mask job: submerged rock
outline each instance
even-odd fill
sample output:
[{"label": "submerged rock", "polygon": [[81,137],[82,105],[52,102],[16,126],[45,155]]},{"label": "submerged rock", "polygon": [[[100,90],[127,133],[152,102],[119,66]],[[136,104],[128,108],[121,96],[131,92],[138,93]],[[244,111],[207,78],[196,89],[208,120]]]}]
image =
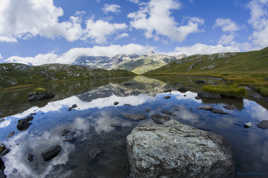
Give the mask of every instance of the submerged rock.
[{"label": "submerged rock", "polygon": [[13,131],[9,133],[8,138],[13,137],[15,135],[15,131]]},{"label": "submerged rock", "polygon": [[199,109],[201,110],[212,111],[213,109],[213,107],[209,105],[202,105],[204,106],[200,106]]},{"label": "submerged rock", "polygon": [[62,150],[61,146],[57,145],[55,146],[54,146],[50,148],[46,151],[42,153],[43,160],[45,161],[49,161],[56,157],[61,151]]},{"label": "submerged rock", "polygon": [[147,109],[144,111],[148,113],[152,110],[148,108],[149,109]]},{"label": "submerged rock", "polygon": [[171,117],[159,114],[155,114],[151,116],[151,118],[155,123],[159,124],[163,124],[171,119],[169,118]]},{"label": "submerged rock", "polygon": [[214,93],[203,92],[199,92],[198,95],[199,98],[204,99],[221,99],[222,98],[220,94]]},{"label": "submerged rock", "polygon": [[145,120],[146,118],[146,116],[142,114],[134,114],[124,113],[122,114],[123,116],[124,117],[131,120],[138,121]]},{"label": "submerged rock", "polygon": [[213,108],[212,106],[208,105],[202,105],[204,106],[200,106],[199,109],[203,110],[210,111],[216,114],[220,114],[224,115],[229,114],[224,111],[220,109]]},{"label": "submerged rock", "polygon": [[228,113],[220,109],[219,109],[214,108],[210,111],[216,114],[218,114],[227,115]]},{"label": "submerged rock", "polygon": [[73,143],[77,140],[75,131],[67,130],[69,129],[64,129],[61,134],[62,135],[64,139],[62,140],[65,142]]},{"label": "submerged rock", "polygon": [[30,126],[31,125],[31,121],[35,118],[31,115],[29,116],[24,119],[19,120],[17,125],[17,129],[21,131],[27,130]]},{"label": "submerged rock", "polygon": [[30,153],[29,152],[27,159],[30,163],[31,162],[34,160],[34,155]]},{"label": "submerged rock", "polygon": [[96,147],[94,147],[89,150],[89,154],[87,155],[89,155],[89,159],[90,161],[94,161],[102,154],[102,150]]},{"label": "submerged rock", "polygon": [[174,115],[173,114],[171,111],[167,110],[162,110],[161,112],[164,114],[172,116],[170,115]]},{"label": "submerged rock", "polygon": [[135,128],[127,138],[127,147],[131,172],[129,177],[134,178],[183,178],[229,178],[234,177],[234,164],[232,158],[232,154],[229,146],[226,145],[223,138],[213,133],[200,130],[180,123],[174,120],[171,120],[161,125],[156,124],[153,122],[147,122],[142,124]]},{"label": "submerged rock", "polygon": [[201,98],[198,96],[195,97],[196,100],[200,100]]},{"label": "submerged rock", "polygon": [[228,110],[235,110],[237,108],[233,105],[225,105],[224,108]]},{"label": "submerged rock", "polygon": [[260,122],[257,126],[260,128],[264,129],[268,129],[268,120],[264,120]]},{"label": "submerged rock", "polygon": [[168,96],[163,97],[166,99],[170,99],[172,97],[168,95]]}]

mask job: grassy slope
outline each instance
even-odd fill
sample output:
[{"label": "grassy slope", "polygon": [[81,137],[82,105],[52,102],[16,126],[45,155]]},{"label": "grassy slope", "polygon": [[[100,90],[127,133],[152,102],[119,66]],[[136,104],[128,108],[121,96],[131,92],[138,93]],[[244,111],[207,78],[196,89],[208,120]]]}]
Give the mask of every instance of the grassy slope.
[{"label": "grassy slope", "polygon": [[53,81],[57,81],[57,82],[61,81],[82,80],[98,80],[110,78],[124,77],[129,76],[134,76],[134,74],[130,72],[121,70],[113,70],[109,71],[100,69],[90,69],[84,66],[65,65],[55,64],[31,67],[26,65],[20,64],[0,64],[0,89],[11,87],[16,88],[26,87],[32,85],[38,85],[49,82]]},{"label": "grassy slope", "polygon": [[227,80],[233,81],[241,85],[250,85],[254,87],[258,90],[264,95],[267,95],[268,81],[268,48],[259,51],[255,51],[243,53],[229,54],[223,58],[219,54],[209,55],[198,55],[184,58],[182,63],[171,63],[165,66],[145,74],[149,76],[156,75],[178,74],[179,75],[197,75],[212,76],[221,77]]}]

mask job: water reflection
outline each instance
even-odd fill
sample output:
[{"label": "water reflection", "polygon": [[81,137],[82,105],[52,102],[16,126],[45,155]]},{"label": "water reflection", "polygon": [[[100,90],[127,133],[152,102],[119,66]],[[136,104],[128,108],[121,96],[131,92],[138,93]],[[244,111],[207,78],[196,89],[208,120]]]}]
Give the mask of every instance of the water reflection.
[{"label": "water reflection", "polygon": [[[51,102],[42,107],[33,107],[21,113],[7,117],[0,124],[1,131],[0,139],[11,151],[3,157],[6,166],[5,173],[8,177],[19,177],[26,178],[45,177],[49,178],[56,177],[96,177],[123,178],[127,177],[128,169],[125,138],[138,123],[143,122],[155,114],[159,114],[166,115],[181,122],[222,135],[232,146],[237,169],[237,177],[247,175],[265,174],[268,161],[268,155],[266,151],[268,147],[267,137],[268,131],[257,128],[256,125],[260,120],[265,120],[268,113],[266,109],[255,102],[247,99],[242,100],[243,107],[237,107],[232,110],[225,109],[226,102],[209,102],[210,106],[228,113],[227,115],[218,114],[208,111],[200,110],[199,107],[204,105],[204,101],[196,99],[197,93],[189,91],[184,93],[177,91],[173,85],[169,85],[160,81],[139,77],[119,84],[111,83],[83,93],[79,95],[70,97],[60,100]],[[50,162],[42,161],[41,152],[54,145],[60,145],[62,148],[62,152]],[[33,113],[35,113],[33,122],[28,130],[21,132],[16,129],[17,121]],[[254,123],[254,127],[247,129],[243,127],[245,122],[250,122]],[[26,158],[30,152],[34,156],[34,160],[31,162]],[[8,138],[9,133],[15,130],[15,136]],[[76,103],[77,107],[71,110],[68,109]],[[141,121],[134,118],[142,118]],[[114,102],[118,102],[117,106]]]}]

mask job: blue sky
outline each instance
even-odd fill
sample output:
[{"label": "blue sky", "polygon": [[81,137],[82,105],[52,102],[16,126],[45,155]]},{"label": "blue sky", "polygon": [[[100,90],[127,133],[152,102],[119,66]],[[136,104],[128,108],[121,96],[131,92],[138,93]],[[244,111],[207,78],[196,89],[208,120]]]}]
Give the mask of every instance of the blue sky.
[{"label": "blue sky", "polygon": [[0,0],[0,57],[2,61],[35,61],[35,63],[48,63],[57,60],[65,60],[66,64],[74,58],[81,55],[105,55],[110,56],[122,53],[145,53],[153,49],[158,52],[176,55],[181,54],[189,54],[222,52],[233,51],[245,51],[262,48],[268,46],[268,0],[163,0],[77,0],[73,1],[59,0]]}]

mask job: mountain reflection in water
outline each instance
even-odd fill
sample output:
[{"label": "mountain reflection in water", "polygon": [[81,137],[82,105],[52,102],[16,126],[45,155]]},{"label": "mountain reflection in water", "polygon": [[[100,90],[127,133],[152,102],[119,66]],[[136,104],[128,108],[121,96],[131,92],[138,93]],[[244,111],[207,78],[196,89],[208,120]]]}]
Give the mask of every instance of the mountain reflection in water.
[{"label": "mountain reflection in water", "polygon": [[[88,177],[126,178],[129,172],[126,148],[126,137],[136,125],[145,120],[137,121],[128,115],[142,115],[148,120],[152,114],[164,114],[183,123],[202,129],[214,132],[223,136],[232,146],[237,172],[237,177],[242,177],[248,175],[255,177],[268,177],[266,173],[268,161],[268,143],[267,138],[268,130],[258,129],[255,125],[263,120],[267,119],[268,112],[266,108],[249,99],[242,99],[238,101],[231,101],[235,106],[235,110],[227,110],[223,107],[230,102],[224,101],[203,101],[196,98],[197,94],[194,90],[183,93],[176,90],[179,84],[173,85],[159,80],[142,77],[138,77],[119,83],[109,83],[80,94],[56,101],[52,101],[41,107],[32,107],[23,112],[5,118],[0,123],[0,139],[11,151],[2,158],[6,165],[5,173],[8,178],[34,178],[38,177],[42,178],[67,177],[65,178]],[[54,145],[60,145],[62,149],[61,153],[48,163],[42,159],[41,152]],[[32,123],[28,130],[22,132],[16,129],[17,121],[26,117],[35,112]],[[204,102],[229,114],[222,115],[198,109]],[[244,128],[245,122],[253,122],[253,127],[248,129]],[[33,162],[28,160],[28,154],[34,155]],[[16,134],[8,139],[8,135],[14,130]],[[76,103],[76,108],[69,110]],[[170,95],[170,100],[164,97]],[[178,83],[183,82],[178,79]]]}]

